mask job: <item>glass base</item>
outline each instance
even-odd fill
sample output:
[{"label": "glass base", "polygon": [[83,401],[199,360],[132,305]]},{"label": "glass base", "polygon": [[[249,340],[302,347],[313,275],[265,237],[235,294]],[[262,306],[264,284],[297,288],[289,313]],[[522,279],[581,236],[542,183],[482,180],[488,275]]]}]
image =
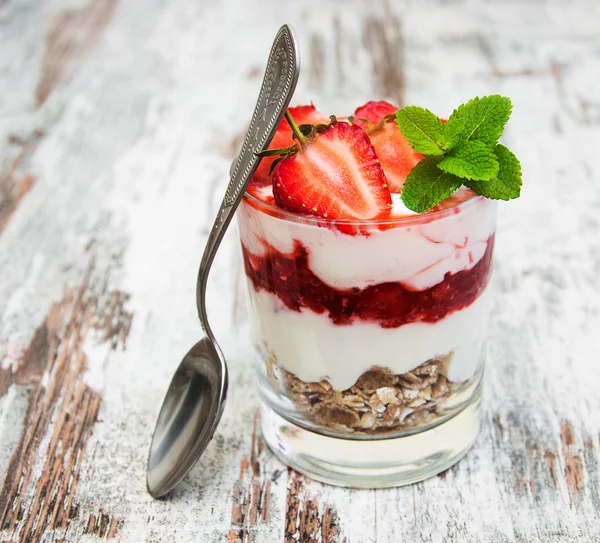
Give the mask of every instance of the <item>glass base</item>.
[{"label": "glass base", "polygon": [[264,439],[270,448],[281,461],[307,476],[324,483],[351,488],[381,488],[401,486],[418,482],[444,471],[460,460],[472,446],[478,434],[480,423],[480,396],[481,386],[479,386],[467,407],[453,417],[430,429],[401,437],[367,440],[353,440],[326,436],[301,427],[283,418],[261,400],[261,422]]}]

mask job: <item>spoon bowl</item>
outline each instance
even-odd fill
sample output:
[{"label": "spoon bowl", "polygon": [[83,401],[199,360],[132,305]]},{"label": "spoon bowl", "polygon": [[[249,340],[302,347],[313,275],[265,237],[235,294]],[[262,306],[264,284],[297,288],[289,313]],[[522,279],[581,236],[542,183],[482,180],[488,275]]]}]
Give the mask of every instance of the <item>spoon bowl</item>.
[{"label": "spoon bowl", "polygon": [[181,481],[189,469],[211,440],[218,424],[225,402],[228,384],[228,375],[225,360],[217,345],[205,337],[190,349],[181,362],[172,379],[156,424],[149,455],[147,480],[147,489],[151,496],[160,498]]}]

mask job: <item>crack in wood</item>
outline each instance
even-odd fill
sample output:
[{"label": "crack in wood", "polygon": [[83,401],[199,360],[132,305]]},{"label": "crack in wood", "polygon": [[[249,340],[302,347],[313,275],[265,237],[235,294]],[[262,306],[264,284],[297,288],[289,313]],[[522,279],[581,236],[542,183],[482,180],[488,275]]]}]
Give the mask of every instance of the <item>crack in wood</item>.
[{"label": "crack in wood", "polygon": [[[309,496],[305,485],[305,477],[288,467],[288,483],[286,503],[286,513],[284,539],[285,543],[309,542],[314,543],[318,542],[325,543],[338,543],[340,534],[338,515],[336,510],[326,504],[321,504],[316,496]],[[344,538],[343,542],[347,543],[348,539]]]},{"label": "crack in wood", "polygon": [[477,34],[475,37],[475,42],[477,47],[490,66],[493,76],[498,78],[519,77],[528,77],[536,75],[534,71],[528,68],[524,68],[520,70],[508,71],[502,70],[498,65],[494,51],[487,37],[481,34]]},{"label": "crack in wood", "polygon": [[[560,488],[561,471],[559,467],[559,453],[544,447],[532,438],[526,440],[525,447],[526,455],[512,455],[512,464],[513,487],[516,495],[529,495],[534,498],[538,498],[542,492]],[[584,473],[596,473],[591,467],[598,464],[595,459],[596,451],[593,439],[589,438],[583,439],[583,456],[576,453],[577,447],[577,440],[571,424],[564,421],[561,425],[560,441],[562,446],[562,457],[564,461],[562,476],[569,495],[571,508],[578,505],[584,488],[591,492],[592,503],[598,503],[599,493],[595,492],[592,480],[586,486]],[[592,465],[585,468],[588,463]]]},{"label": "crack in wood", "polygon": [[89,291],[91,268],[80,287],[67,289],[62,300],[52,305],[45,319],[37,329],[17,368],[10,367],[0,370],[0,397],[13,385],[25,386],[28,390],[29,402],[25,417],[24,430],[11,459],[0,495],[0,539],[27,543],[63,533],[71,526],[84,528],[84,533],[104,538],[116,537],[121,522],[113,515],[100,510],[83,519],[80,505],[75,499],[85,449],[97,418],[101,400],[100,394],[84,382],[82,378],[87,368],[87,358],[84,352],[84,342],[94,332],[99,342],[108,342],[111,349],[123,348],[131,323],[131,314],[122,307],[129,297],[116,291],[97,296]]},{"label": "crack in wood", "polygon": [[596,506],[596,510],[600,510],[600,455],[598,454],[600,450],[600,434],[595,440],[591,437],[586,437],[584,440],[584,461],[588,478],[588,485],[587,489],[591,498],[592,502]]},{"label": "crack in wood", "polygon": [[324,80],[324,66],[325,50],[322,38],[320,35],[314,34],[311,36],[310,47],[310,71],[308,77],[311,86],[318,89],[322,88]]},{"label": "crack in wood", "polygon": [[532,496],[535,496],[537,492],[536,482],[537,476],[536,471],[539,466],[543,465],[547,467],[547,464],[544,457],[544,462],[542,465],[541,458],[542,460],[541,448],[538,443],[528,440],[526,444],[527,456],[528,456],[529,470],[528,483],[530,492]]},{"label": "crack in wood", "polygon": [[[268,523],[270,519],[271,489],[271,480],[266,478],[261,472],[261,459],[265,446],[264,442],[260,434],[259,421],[259,412],[255,411],[250,456],[243,454],[240,466],[239,479],[236,483],[232,495],[232,502],[231,527],[228,534],[228,543],[253,543],[255,529],[259,524]],[[250,475],[250,479],[248,481],[246,475]]]},{"label": "crack in wood", "polygon": [[575,442],[575,438],[572,426],[567,422],[561,423],[561,441],[565,464],[564,471],[565,478],[569,492],[571,507],[579,502],[580,494],[584,482],[583,465],[581,456],[573,453]]},{"label": "crack in wood", "polygon": [[119,291],[114,291],[107,296],[107,304],[103,307],[98,308],[98,313],[95,315],[94,328],[101,332],[101,341],[109,343],[112,349],[115,350],[120,347],[124,351],[126,348],[126,340],[130,330],[132,321],[132,314],[124,309],[126,304],[130,298],[130,295]]},{"label": "crack in wood", "polygon": [[96,44],[111,19],[117,4],[117,0],[89,0],[83,8],[60,11],[52,17],[46,37],[44,55],[39,79],[35,91],[36,104],[38,108],[43,105],[51,93],[61,82],[73,68],[77,60]]},{"label": "crack in wood", "polygon": [[363,32],[363,43],[370,55],[371,59],[373,75],[377,93],[383,97],[391,99],[401,108],[404,104],[405,78],[405,44],[400,21],[386,2],[386,9],[383,18],[368,17],[364,23]]},{"label": "crack in wood", "polygon": [[20,148],[16,155],[9,160],[7,171],[4,173],[0,173],[0,233],[1,233],[25,196],[33,188],[35,180],[33,176],[27,173],[20,175],[19,169],[36,148],[43,134],[42,130],[35,130],[31,136],[24,138],[14,135],[8,137],[8,144],[19,146]]},{"label": "crack in wood", "polygon": [[[341,87],[345,84],[344,63],[343,53],[349,49],[344,44],[344,39],[345,37],[341,22],[338,16],[335,16],[333,22],[334,49],[335,57],[335,68],[337,76],[337,84]],[[349,48],[350,53],[355,52],[355,48]]]},{"label": "crack in wood", "polygon": [[541,490],[549,488],[556,488],[558,483],[556,468],[556,463],[557,455],[552,451],[548,449],[544,449],[538,442],[532,439],[527,439],[525,446],[526,455],[519,456],[514,454],[513,459],[513,466],[514,488],[516,495],[529,495],[533,497],[538,496]]},{"label": "crack in wood", "polygon": [[90,514],[87,524],[83,532],[84,535],[94,535],[100,538],[104,538],[108,540],[116,538],[122,525],[122,521],[104,512],[101,511],[97,514]]},{"label": "crack in wood", "polygon": [[544,461],[550,475],[552,482],[554,488],[556,488],[558,484],[558,477],[556,469],[557,455],[553,452],[547,449],[544,452]]},{"label": "crack in wood", "polygon": [[494,414],[492,420],[494,428],[497,429],[500,440],[504,438],[505,430],[504,424],[502,422],[500,418],[499,414]]}]

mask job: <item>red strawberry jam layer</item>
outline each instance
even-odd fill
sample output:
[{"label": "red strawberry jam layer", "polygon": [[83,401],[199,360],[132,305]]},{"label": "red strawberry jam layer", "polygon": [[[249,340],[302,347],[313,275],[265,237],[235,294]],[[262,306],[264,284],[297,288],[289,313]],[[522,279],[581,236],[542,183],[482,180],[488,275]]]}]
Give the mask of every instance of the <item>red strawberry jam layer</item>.
[{"label": "red strawberry jam layer", "polygon": [[469,306],[485,289],[490,279],[494,238],[493,234],[488,240],[485,254],[473,268],[452,274],[448,272],[442,281],[430,288],[420,291],[411,290],[397,282],[387,282],[361,289],[338,290],[323,283],[310,269],[310,256],[305,247],[297,240],[292,254],[283,254],[267,244],[266,251],[262,256],[253,255],[242,245],[245,270],[247,276],[256,290],[264,290],[277,296],[287,308],[294,311],[309,310],[319,314],[326,313],[335,325],[347,325],[357,320],[379,323],[382,328],[396,328],[405,324],[416,322],[434,323],[454,312]]}]

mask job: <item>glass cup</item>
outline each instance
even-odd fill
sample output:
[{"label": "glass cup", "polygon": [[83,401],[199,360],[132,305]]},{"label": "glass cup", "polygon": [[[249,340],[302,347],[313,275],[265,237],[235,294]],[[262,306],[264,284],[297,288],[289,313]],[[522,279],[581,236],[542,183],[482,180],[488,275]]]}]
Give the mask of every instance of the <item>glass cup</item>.
[{"label": "glass cup", "polygon": [[246,193],[238,214],[244,265],[249,287],[249,310],[261,407],[262,430],[267,444],[284,463],[317,480],[336,485],[369,488],[396,486],[416,482],[445,470],[465,455],[478,434],[484,347],[490,303],[490,281],[496,217],[496,202],[472,194],[426,214],[354,223],[293,214],[260,201]]}]

